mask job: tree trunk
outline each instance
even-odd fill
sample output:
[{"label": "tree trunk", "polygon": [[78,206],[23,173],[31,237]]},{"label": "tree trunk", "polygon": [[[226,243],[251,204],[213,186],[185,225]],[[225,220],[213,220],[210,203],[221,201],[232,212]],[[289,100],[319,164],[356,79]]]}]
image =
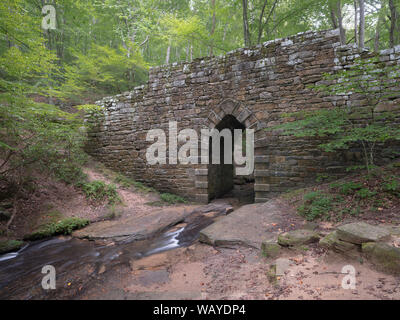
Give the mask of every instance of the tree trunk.
[{"label": "tree trunk", "polygon": [[263,26],[263,22],[262,22],[266,6],[267,6],[268,2],[268,0],[265,0],[259,17],[258,28],[258,35],[257,44],[260,44],[262,35]]},{"label": "tree trunk", "polygon": [[330,11],[332,26],[335,30],[336,29],[338,28],[338,24],[335,10],[332,6],[330,9]]},{"label": "tree trunk", "polygon": [[341,0],[334,2],[331,1],[329,4],[332,25],[334,29],[335,29],[339,28],[340,32],[340,40],[342,45],[346,45],[346,40],[345,31],[343,25],[342,9]]},{"label": "tree trunk", "polygon": [[242,0],[243,10],[243,25],[244,37],[245,47],[250,47],[251,45],[250,35],[248,19],[248,12],[247,14],[248,8],[248,1],[246,0]]},{"label": "tree trunk", "polygon": [[363,0],[359,0],[360,14],[359,33],[359,48],[361,49],[365,47],[365,1]]},{"label": "tree trunk", "polygon": [[215,32],[216,24],[216,19],[215,4],[215,0],[211,0],[212,10],[213,10],[212,21],[212,25],[210,33],[211,41],[210,52],[210,56],[213,56],[214,44],[213,36]]},{"label": "tree trunk", "polygon": [[228,24],[229,23],[226,23],[224,29],[223,37],[223,41],[227,40],[226,39]]},{"label": "tree trunk", "polygon": [[343,21],[342,8],[342,4],[340,0],[338,1],[337,2],[337,12],[338,24],[340,31],[340,36],[341,44],[344,45],[346,44],[346,37],[345,30],[343,26]]},{"label": "tree trunk", "polygon": [[390,28],[390,32],[389,36],[390,40],[390,47],[394,47],[397,44],[396,29],[398,22],[398,16],[396,7],[395,2],[395,0],[389,0],[390,16],[391,23]]},{"label": "tree trunk", "polygon": [[[270,20],[273,15],[275,15],[275,9],[279,0],[275,0],[264,23],[262,23],[262,17],[261,15],[260,18],[260,23],[261,23],[258,27],[262,29],[259,29],[258,40],[258,45],[261,41],[262,33],[262,31],[265,25],[266,27],[266,31],[268,39],[270,39],[269,34],[269,27],[268,25]],[[265,8],[264,6],[262,13],[263,16],[264,12]],[[265,6],[267,5],[267,0],[264,5]]]},{"label": "tree trunk", "polygon": [[358,46],[358,7],[357,0],[354,0],[354,8],[355,12],[354,23],[354,37],[356,45]]},{"label": "tree trunk", "polygon": [[380,45],[380,28],[382,23],[383,17],[383,13],[382,15],[383,10],[381,9],[379,13],[378,21],[377,22],[375,34],[374,47],[374,51],[377,52],[379,51]]},{"label": "tree trunk", "polygon": [[15,195],[13,199],[13,211],[11,216],[6,225],[6,229],[8,233],[9,228],[13,221],[17,213],[17,203],[18,203],[17,199],[17,195]]},{"label": "tree trunk", "polygon": [[170,42],[167,49],[166,60],[166,64],[168,65],[170,60],[171,50],[171,42]]}]

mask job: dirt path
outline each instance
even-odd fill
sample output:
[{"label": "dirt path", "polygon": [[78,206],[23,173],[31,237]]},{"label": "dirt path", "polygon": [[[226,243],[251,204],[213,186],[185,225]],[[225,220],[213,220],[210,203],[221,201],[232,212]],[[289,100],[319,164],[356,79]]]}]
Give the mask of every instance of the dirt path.
[{"label": "dirt path", "polygon": [[[150,193],[141,192],[132,187],[133,188],[124,188],[118,185],[117,186],[117,190],[120,197],[122,201],[122,205],[116,206],[115,210],[117,216],[129,217],[133,216],[137,217],[141,217],[146,216],[149,212],[154,211],[155,207],[149,204],[160,200],[159,195],[149,192]],[[85,173],[87,174],[90,181],[98,180],[103,181],[108,184],[115,183],[108,177],[103,173],[98,172],[100,171],[89,168],[86,168]]]}]

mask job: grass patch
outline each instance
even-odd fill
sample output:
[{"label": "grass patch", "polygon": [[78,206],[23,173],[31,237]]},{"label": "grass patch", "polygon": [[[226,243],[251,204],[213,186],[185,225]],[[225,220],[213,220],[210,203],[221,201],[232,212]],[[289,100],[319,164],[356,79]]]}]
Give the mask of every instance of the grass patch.
[{"label": "grass patch", "polygon": [[309,221],[312,221],[318,218],[329,218],[329,213],[333,206],[333,200],[331,196],[322,193],[317,191],[318,192],[311,192],[304,195],[304,203],[297,209],[299,214],[305,218]]},{"label": "grass patch", "polygon": [[84,183],[79,186],[85,194],[87,198],[98,201],[102,201],[107,199],[109,204],[114,204],[122,201],[121,200],[118,194],[116,186],[113,184],[107,184],[103,181],[95,180],[95,181]]},{"label": "grass patch", "polygon": [[398,167],[391,165],[383,167],[378,167],[371,171],[369,175],[365,172],[361,172],[350,175],[333,183],[320,185],[316,187],[300,190],[298,193],[292,192],[282,196],[282,198],[296,206],[299,214],[309,221],[320,219],[335,221],[340,221],[347,216],[349,217],[363,215],[367,213],[369,217],[378,218],[385,220],[384,213],[386,209],[393,209],[398,208],[400,195],[400,177]]},{"label": "grass patch", "polygon": [[31,241],[38,240],[58,235],[69,235],[75,230],[80,229],[86,226],[90,223],[89,220],[73,217],[71,218],[67,218],[57,222],[50,223],[43,225],[36,231],[31,234],[25,236],[23,240],[29,240]]},{"label": "grass patch", "polygon": [[164,202],[170,204],[187,203],[187,202],[184,198],[173,194],[167,193],[163,193],[160,195],[160,199]]},{"label": "grass patch", "polygon": [[109,207],[109,212],[105,217],[106,220],[111,220],[119,218],[122,214],[122,212],[117,209],[115,205],[116,204],[114,204]]},{"label": "grass patch", "polygon": [[87,176],[83,171],[81,167],[77,166],[70,166],[64,165],[62,166],[54,166],[53,169],[55,176],[58,180],[62,181],[67,184],[78,185],[86,182],[88,178]]},{"label": "grass patch", "polygon": [[35,226],[37,227],[45,224],[54,223],[63,219],[63,215],[57,210],[53,209],[53,205],[51,204],[49,205],[48,206],[48,211],[45,212],[40,215],[34,225]]},{"label": "grass patch", "polygon": [[121,174],[117,174],[115,178],[114,177],[114,182],[119,184],[122,188],[126,188],[126,189],[130,188],[134,185],[134,181],[131,179]]},{"label": "grass patch", "polygon": [[282,198],[286,199],[284,200],[289,200],[295,198],[296,198],[305,192],[305,189],[303,188],[299,189],[298,189],[287,192],[282,195]]},{"label": "grass patch", "polygon": [[3,241],[0,241],[0,254],[5,254],[5,253],[17,251],[22,247],[24,243],[23,241],[15,240],[7,240]]},{"label": "grass patch", "polygon": [[166,205],[166,203],[162,201],[151,201],[153,202],[149,202],[145,203],[146,205],[156,207],[162,207]]},{"label": "grass patch", "polygon": [[362,188],[356,192],[356,196],[361,199],[372,199],[378,193],[375,191],[370,191],[370,190],[366,188]]},{"label": "grass patch", "polygon": [[117,175],[114,180],[117,183],[123,188],[128,189],[132,187],[139,191],[146,193],[154,192],[157,193],[157,192],[154,188],[150,187],[147,186],[140,182],[136,181],[121,174],[117,174]]},{"label": "grass patch", "polygon": [[110,179],[114,179],[116,175],[116,173],[110,169],[109,169],[102,163],[93,161],[92,167],[97,171],[99,172],[107,178]]},{"label": "grass patch", "polygon": [[400,198],[400,183],[398,179],[397,180],[393,178],[387,178],[389,179],[385,179],[384,183],[382,185],[383,190],[393,195],[398,198]]},{"label": "grass patch", "polygon": [[358,183],[351,181],[350,182],[340,183],[334,183],[329,186],[333,189],[338,189],[339,192],[344,195],[348,195],[355,194],[353,193],[357,190],[359,190],[364,186],[360,183]]}]

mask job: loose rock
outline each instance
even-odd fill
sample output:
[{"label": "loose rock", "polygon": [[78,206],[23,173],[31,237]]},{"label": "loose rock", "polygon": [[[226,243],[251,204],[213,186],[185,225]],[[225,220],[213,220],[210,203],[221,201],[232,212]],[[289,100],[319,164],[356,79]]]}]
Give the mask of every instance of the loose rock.
[{"label": "loose rock", "polygon": [[299,229],[298,230],[290,231],[279,235],[278,239],[278,243],[282,246],[288,247],[289,246],[298,246],[308,244],[319,241],[319,235],[315,232],[311,230]]},{"label": "loose rock", "polygon": [[261,244],[261,248],[262,254],[266,257],[271,258],[269,257],[274,257],[278,256],[281,250],[281,246],[275,241],[266,241]]},{"label": "loose rock", "polygon": [[337,228],[337,235],[339,239],[348,242],[355,244],[360,244],[368,242],[374,242],[383,241],[390,237],[390,233],[384,228],[371,225],[367,224],[363,222],[354,223],[343,225]]},{"label": "loose rock", "polygon": [[371,243],[364,243],[362,246],[362,251],[369,260],[378,268],[388,272],[396,274],[400,274],[400,249],[389,245],[385,243],[369,242]]},{"label": "loose rock", "polygon": [[337,231],[334,231],[323,238],[319,241],[319,245],[322,247],[344,255],[349,257],[353,257],[355,258],[359,256],[360,254],[360,248],[358,245],[351,243],[343,241],[338,238]]}]

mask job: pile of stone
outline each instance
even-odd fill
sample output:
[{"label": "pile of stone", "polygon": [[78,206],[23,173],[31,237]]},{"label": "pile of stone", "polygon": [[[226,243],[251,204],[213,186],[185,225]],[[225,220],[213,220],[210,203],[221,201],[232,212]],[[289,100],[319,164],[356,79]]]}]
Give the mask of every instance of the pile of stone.
[{"label": "pile of stone", "polygon": [[262,243],[261,246],[262,253],[265,257],[269,257],[271,258],[276,257],[281,254],[281,249],[286,248],[300,248],[312,243],[319,242],[320,238],[319,234],[312,228],[310,229],[300,229],[283,233],[278,236],[277,240],[269,240]]},{"label": "pile of stone", "polygon": [[396,274],[400,274],[400,248],[395,247],[392,243],[393,238],[399,231],[395,228],[390,228],[379,226],[370,225],[363,222],[356,222],[338,227],[337,230],[329,234],[320,240],[320,245],[325,248],[332,250],[345,256],[351,258],[358,258],[363,257],[374,264],[379,269]]},{"label": "pile of stone", "polygon": [[387,227],[370,225],[363,222],[356,222],[339,226],[336,230],[321,238],[317,232],[313,230],[303,229],[291,231],[281,234],[276,241],[270,241],[262,243],[262,252],[264,256],[273,258],[280,255],[282,248],[298,248],[312,243],[319,242],[319,246],[342,255],[347,258],[356,259],[364,258],[373,264],[380,270],[396,274],[400,274],[400,249],[394,245],[396,237],[400,235],[400,228],[394,227]]}]

